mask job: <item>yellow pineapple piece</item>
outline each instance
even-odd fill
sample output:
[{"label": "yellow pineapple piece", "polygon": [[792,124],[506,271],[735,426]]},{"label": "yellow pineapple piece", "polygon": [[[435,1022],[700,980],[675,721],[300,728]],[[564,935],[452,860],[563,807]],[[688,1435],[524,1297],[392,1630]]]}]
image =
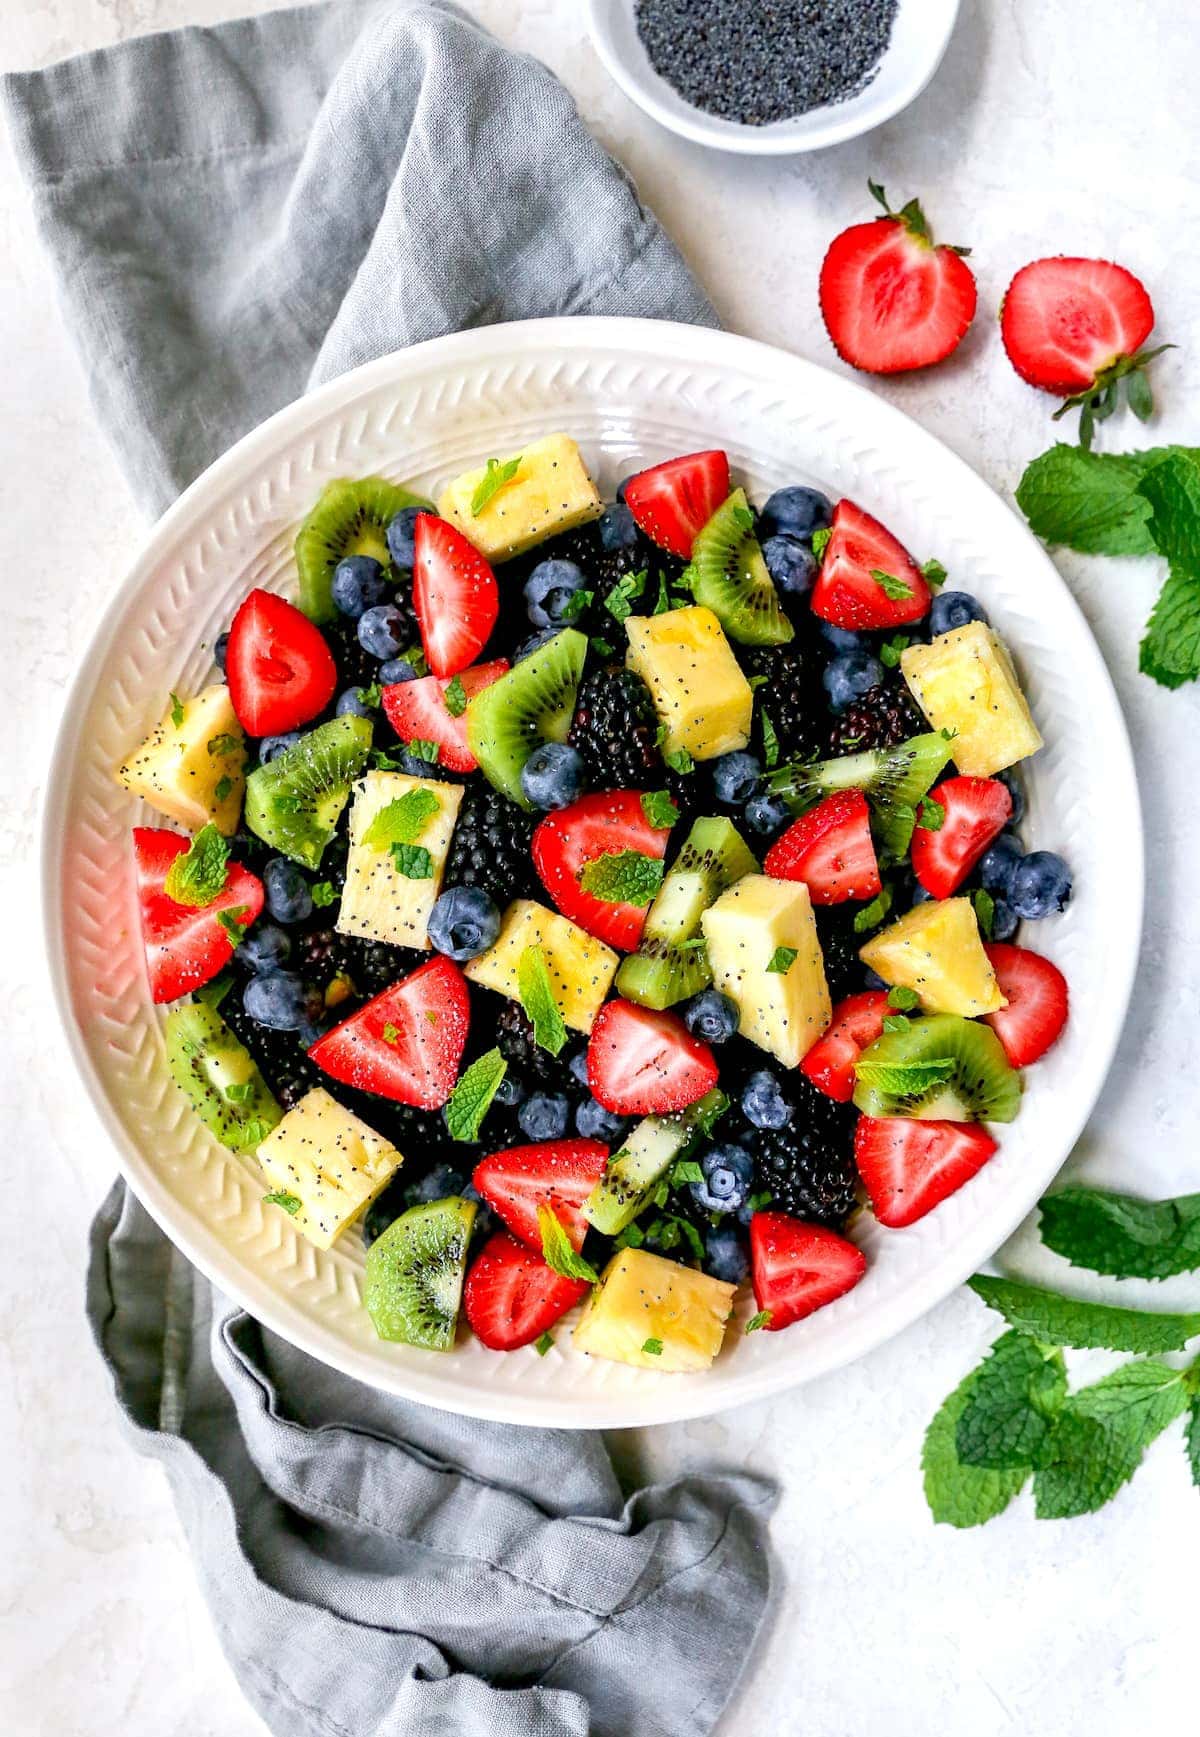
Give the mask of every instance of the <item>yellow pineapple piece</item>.
[{"label": "yellow pineapple piece", "polygon": [[1036,752],[1043,744],[1018,679],[1007,646],[989,626],[977,621],[938,636],[929,644],[913,644],[901,654],[901,668],[908,686],[932,728],[953,733],[953,758],[961,773],[971,776],[989,776]]},{"label": "yellow pineapple piece", "polygon": [[514,900],[504,913],[500,934],[492,947],[463,966],[468,979],[514,1000],[520,1000],[518,981],[520,960],[528,947],[541,947],[555,1002],[566,1025],[587,1035],[612,982],[618,963],[618,954],[565,917],[531,900]]},{"label": "yellow pineapple piece", "polygon": [[828,1026],[831,1016],[831,1002],[809,891],[804,883],[775,880],[760,874],[747,874],[730,887],[702,914],[701,923],[715,987],[732,999],[739,1010],[739,1033],[777,1058],[785,1067],[795,1067]]},{"label": "yellow pineapple piece", "polygon": [[640,1249],[627,1248],[614,1255],[587,1303],[573,1334],[573,1345],[587,1354],[661,1372],[701,1372],[709,1367],[720,1349],[737,1287]]},{"label": "yellow pineapple piece", "polygon": [[[446,859],[464,787],[379,769],[369,773],[357,783],[349,825],[350,847],[336,928],[340,932],[401,946],[428,949],[428,920],[440,892]],[[426,792],[425,806],[434,803],[428,815],[404,842],[428,852],[428,865],[421,858],[412,866],[429,867],[430,874],[415,877],[404,873],[391,846],[386,840],[369,838],[373,824],[388,806],[412,797],[413,792]]]},{"label": "yellow pineapple piece", "polygon": [[629,645],[626,663],[648,684],[660,721],[666,726],[663,754],[685,751],[696,761],[714,758],[745,747],[749,741],[753,694],[716,615],[705,607],[691,606],[652,616],[629,616],[625,622]]},{"label": "yellow pineapple piece", "polygon": [[565,434],[555,434],[527,443],[520,452],[498,461],[502,466],[517,459],[517,469],[475,513],[471,504],[488,471],[487,464],[464,474],[449,483],[438,500],[438,514],[455,524],[488,560],[499,563],[519,554],[559,532],[569,530],[600,516],[604,506],[588,473],[576,442]]},{"label": "yellow pineapple piece", "polygon": [[318,1086],[307,1093],[282,1119],[258,1147],[257,1157],[272,1191],[284,1196],[283,1208],[290,1211],[297,1228],[318,1248],[328,1248],[380,1193],[404,1159],[397,1149]]},{"label": "yellow pineapple piece", "polygon": [[890,985],[908,987],[918,994],[923,1012],[954,1014],[970,1018],[992,1013],[1008,1005],[985,952],[972,902],[964,896],[919,904],[860,948],[860,958]]},{"label": "yellow pineapple piece", "polygon": [[245,786],[244,766],[246,755],[244,735],[234,713],[228,687],[223,682],[206,688],[187,702],[173,696],[168,709],[148,738],[116,769],[115,777],[129,792],[189,829],[198,830],[210,822],[228,837],[237,830]]}]

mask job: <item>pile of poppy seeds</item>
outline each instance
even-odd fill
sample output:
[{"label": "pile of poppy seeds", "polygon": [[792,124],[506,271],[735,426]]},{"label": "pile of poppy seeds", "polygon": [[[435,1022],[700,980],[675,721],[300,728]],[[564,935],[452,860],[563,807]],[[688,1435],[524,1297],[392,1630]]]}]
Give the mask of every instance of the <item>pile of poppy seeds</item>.
[{"label": "pile of poppy seeds", "polygon": [[694,106],[730,121],[758,126],[786,119],[853,97],[869,83],[889,43],[899,0],[636,0],[638,34],[656,71]]}]

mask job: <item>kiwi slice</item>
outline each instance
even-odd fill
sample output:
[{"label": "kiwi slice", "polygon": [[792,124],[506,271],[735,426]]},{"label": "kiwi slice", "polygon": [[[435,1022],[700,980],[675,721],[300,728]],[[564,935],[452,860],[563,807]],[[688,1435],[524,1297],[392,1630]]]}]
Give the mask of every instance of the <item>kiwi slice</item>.
[{"label": "kiwi slice", "polygon": [[275,849],[308,868],[317,869],[349,796],[352,780],[364,769],[372,741],[372,721],[351,714],[332,719],[304,735],[299,742],[256,770],[247,778],[244,817],[247,828]]},{"label": "kiwi slice", "polygon": [[746,645],[778,645],[792,641],[795,629],[782,609],[753,528],[754,523],[744,491],[737,488],[697,534],[692,551],[690,571],[694,601],[712,610],[730,638]]},{"label": "kiwi slice", "polygon": [[1022,1090],[1022,1076],[1010,1066],[997,1035],[986,1025],[954,1015],[940,1014],[908,1019],[903,1031],[888,1032],[863,1051],[856,1065],[855,1106],[873,1118],[906,1117],[929,1120],[1009,1122],[1017,1116]]},{"label": "kiwi slice", "polygon": [[391,561],[386,535],[391,520],[405,507],[418,507],[434,512],[433,503],[377,476],[360,479],[334,479],[327,484],[297,533],[295,551],[299,577],[300,607],[316,623],[327,623],[338,614],[332,600],[332,575],[339,561],[349,555],[367,555],[390,567]]},{"label": "kiwi slice", "polygon": [[367,1251],[363,1302],[381,1339],[442,1351],[452,1349],[476,1205],[456,1196],[412,1207],[395,1220]]},{"label": "kiwi slice", "polygon": [[942,732],[930,732],[885,749],[868,750],[810,764],[793,763],[782,767],[768,778],[768,788],[799,814],[833,792],[856,788],[865,792],[873,809],[878,843],[890,859],[898,862],[907,853],[914,828],[917,806],[952,758],[952,743]]},{"label": "kiwi slice", "polygon": [[253,1150],[282,1119],[283,1113],[251,1056],[211,1006],[198,1002],[175,1007],[168,1015],[165,1030],[168,1068],[197,1115],[223,1145],[236,1152]]},{"label": "kiwi slice", "polygon": [[603,1235],[616,1236],[648,1205],[654,1187],[709,1114],[722,1106],[722,1094],[714,1088],[694,1105],[674,1116],[649,1116],[638,1123],[619,1150],[608,1161],[604,1174],[581,1209],[588,1222]]},{"label": "kiwi slice", "polygon": [[651,905],[639,949],[624,959],[615,978],[619,992],[629,1000],[660,1010],[699,992],[713,980],[701,932],[701,915],[725,889],[747,874],[758,872],[758,863],[731,822],[723,816],[697,819]]},{"label": "kiwi slice", "polygon": [[544,740],[565,742],[574,710],[576,694],[588,647],[587,637],[575,628],[564,629],[513,666],[507,674],[474,696],[467,709],[468,746],[491,783],[522,808],[532,809],[521,785],[521,771],[533,750]]}]

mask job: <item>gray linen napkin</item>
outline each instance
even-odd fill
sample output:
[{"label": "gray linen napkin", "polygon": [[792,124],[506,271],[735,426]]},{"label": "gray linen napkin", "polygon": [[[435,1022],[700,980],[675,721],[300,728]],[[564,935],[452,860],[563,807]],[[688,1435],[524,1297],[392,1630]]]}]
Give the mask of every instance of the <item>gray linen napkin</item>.
[{"label": "gray linen napkin", "polygon": [[[144,39],[4,82],[7,113],[100,419],[141,502],[157,511],[237,437],[311,384],[401,345],[473,324],[559,313],[632,313],[713,323],[710,306],[624,176],[587,134],[568,95],[539,64],[507,52],[453,8],[344,0],[334,4]],[[199,1278],[119,1183],[94,1223],[87,1309],[136,1446],[165,1465],[220,1639],[248,1697],[272,1731],[294,1737],[697,1737],[711,1727],[745,1663],[769,1595],[765,1524],[775,1493],[747,1475],[694,1476],[622,1497],[600,1436],[482,1424],[380,1395],[315,1363],[266,1331]]]}]

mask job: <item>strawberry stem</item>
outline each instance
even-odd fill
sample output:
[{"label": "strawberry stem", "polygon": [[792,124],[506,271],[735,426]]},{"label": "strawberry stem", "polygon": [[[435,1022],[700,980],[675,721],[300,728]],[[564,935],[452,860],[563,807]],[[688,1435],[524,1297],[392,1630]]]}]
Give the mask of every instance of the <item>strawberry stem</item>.
[{"label": "strawberry stem", "polygon": [[1122,392],[1131,411],[1139,421],[1146,422],[1154,411],[1153,391],[1145,372],[1147,364],[1166,351],[1177,347],[1171,343],[1117,357],[1097,372],[1090,387],[1067,397],[1051,418],[1057,422],[1073,408],[1080,408],[1079,445],[1086,450],[1091,449],[1096,423],[1107,420],[1118,407]]},{"label": "strawberry stem", "polygon": [[[868,188],[872,196],[881,207],[888,218],[901,224],[910,236],[929,247],[934,247],[933,235],[919,200],[913,197],[898,211],[893,210],[888,201],[884,187],[868,178]],[[970,248],[949,245],[948,250],[962,256],[970,255]]]}]

